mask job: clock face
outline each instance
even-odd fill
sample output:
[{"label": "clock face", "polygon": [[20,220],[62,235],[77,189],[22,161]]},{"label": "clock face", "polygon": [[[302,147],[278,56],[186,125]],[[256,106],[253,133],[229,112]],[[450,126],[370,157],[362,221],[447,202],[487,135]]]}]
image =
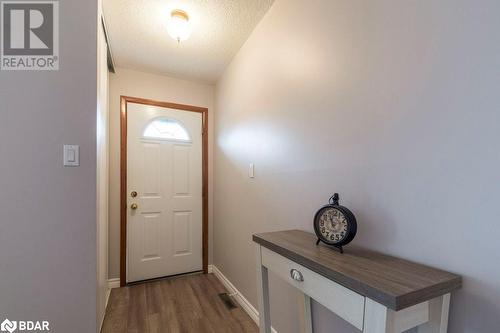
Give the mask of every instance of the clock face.
[{"label": "clock face", "polygon": [[319,231],[321,235],[327,241],[331,243],[340,243],[347,237],[348,233],[348,222],[345,215],[339,210],[334,208],[329,207],[324,210],[319,217]]}]

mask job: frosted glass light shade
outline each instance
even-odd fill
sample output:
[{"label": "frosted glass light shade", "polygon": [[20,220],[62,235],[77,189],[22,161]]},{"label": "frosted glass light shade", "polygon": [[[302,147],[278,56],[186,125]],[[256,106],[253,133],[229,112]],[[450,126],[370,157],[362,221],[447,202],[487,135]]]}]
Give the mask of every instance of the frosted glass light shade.
[{"label": "frosted glass light shade", "polygon": [[179,42],[183,41],[189,38],[191,31],[191,27],[189,21],[189,16],[183,11],[177,10],[172,11],[170,20],[167,28],[168,32],[171,37]]}]

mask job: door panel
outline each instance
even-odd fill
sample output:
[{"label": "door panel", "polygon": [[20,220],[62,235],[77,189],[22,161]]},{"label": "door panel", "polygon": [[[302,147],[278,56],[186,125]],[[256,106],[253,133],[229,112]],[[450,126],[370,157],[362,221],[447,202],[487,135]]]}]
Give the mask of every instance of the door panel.
[{"label": "door panel", "polygon": [[[127,103],[127,196],[128,200],[127,219],[127,282],[131,282],[183,273],[202,270],[202,114],[133,103]],[[175,140],[175,130],[171,123],[179,124],[189,133],[189,140]],[[144,137],[144,129],[151,124],[158,127],[159,137]],[[132,191],[137,191],[137,198],[131,195]],[[137,204],[137,209],[131,209],[131,204]],[[173,138],[164,138],[163,133],[167,136],[172,134]]]},{"label": "door panel", "polygon": [[144,170],[143,181],[144,179],[143,188],[143,192],[142,190],[144,196],[158,196],[160,192],[160,177],[159,179],[160,171],[160,161],[159,157],[160,153],[160,144],[156,143],[142,143],[143,149],[142,170]]},{"label": "door panel", "polygon": [[191,225],[191,212],[187,211],[188,212],[174,212],[174,230],[173,234],[174,238],[174,254],[175,256],[191,254],[191,231],[190,233]]},{"label": "door panel", "polygon": [[143,260],[156,259],[161,259],[160,254],[160,250],[159,246],[160,242],[160,233],[161,215],[157,213],[151,214],[142,214],[142,222],[144,229],[144,233]]},{"label": "door panel", "polygon": [[174,147],[173,166],[174,174],[173,178],[174,182],[174,195],[178,196],[181,195],[189,195],[189,166],[189,159],[190,147],[176,145]]}]

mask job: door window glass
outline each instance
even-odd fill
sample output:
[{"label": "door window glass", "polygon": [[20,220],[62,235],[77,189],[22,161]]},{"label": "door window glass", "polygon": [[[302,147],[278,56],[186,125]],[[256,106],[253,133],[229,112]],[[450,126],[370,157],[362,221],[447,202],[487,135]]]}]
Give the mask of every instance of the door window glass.
[{"label": "door window glass", "polygon": [[157,118],[150,122],[146,127],[143,134],[144,138],[163,139],[170,139],[182,141],[190,141],[190,137],[188,132],[182,124],[175,120],[166,118]]}]

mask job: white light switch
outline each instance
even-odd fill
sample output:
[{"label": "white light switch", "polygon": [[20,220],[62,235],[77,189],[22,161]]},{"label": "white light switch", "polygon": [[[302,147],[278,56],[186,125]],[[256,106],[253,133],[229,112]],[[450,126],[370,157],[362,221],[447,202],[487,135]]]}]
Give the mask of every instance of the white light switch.
[{"label": "white light switch", "polygon": [[64,162],[64,166],[79,166],[79,146],[77,145],[64,145],[63,158]]},{"label": "white light switch", "polygon": [[252,162],[249,166],[249,178],[255,178],[254,171],[254,165]]},{"label": "white light switch", "polygon": [[67,162],[75,162],[75,151],[73,149],[69,149],[67,152]]}]

